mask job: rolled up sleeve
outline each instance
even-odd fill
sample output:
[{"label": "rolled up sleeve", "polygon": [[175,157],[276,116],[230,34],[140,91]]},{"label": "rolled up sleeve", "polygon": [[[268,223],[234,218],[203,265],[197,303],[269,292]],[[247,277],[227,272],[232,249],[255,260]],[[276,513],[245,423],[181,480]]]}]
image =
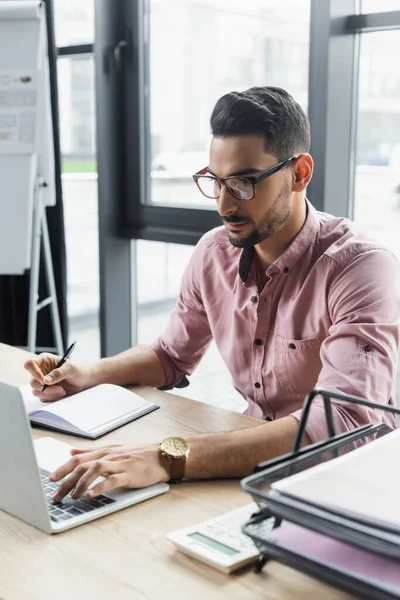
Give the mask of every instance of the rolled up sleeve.
[{"label": "rolled up sleeve", "polygon": [[164,369],[166,381],[162,389],[171,389],[181,382],[184,377],[192,373],[202,358],[211,340],[212,336],[206,312],[202,301],[201,286],[201,280],[204,268],[203,264],[204,248],[206,241],[205,237],[200,240],[184,273],[179,294],[176,305],[171,315],[166,330],[150,345],[157,355]]},{"label": "rolled up sleeve", "polygon": [[[343,268],[339,269],[327,295],[332,324],[328,336],[321,345],[320,356],[322,364],[317,386],[324,389],[359,396],[381,404],[394,404],[400,324],[400,271],[397,259],[389,251],[374,249],[359,255]],[[392,414],[355,404],[331,400],[336,433],[341,433],[365,424],[384,422],[395,428],[395,420]],[[315,398],[307,422],[306,430],[313,443],[327,438],[327,429],[322,398]],[[300,409],[292,415],[299,420],[302,413]]]}]

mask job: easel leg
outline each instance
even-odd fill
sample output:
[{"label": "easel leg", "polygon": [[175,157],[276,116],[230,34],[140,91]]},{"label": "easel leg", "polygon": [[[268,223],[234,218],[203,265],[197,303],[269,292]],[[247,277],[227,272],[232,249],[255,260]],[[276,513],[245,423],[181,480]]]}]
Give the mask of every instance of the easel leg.
[{"label": "easel leg", "polygon": [[[38,311],[50,304],[51,317],[53,333],[55,341],[55,350],[59,355],[63,355],[63,344],[56,292],[47,220],[45,209],[42,203],[41,190],[43,184],[38,183],[36,188],[33,220],[32,243],[32,258],[30,280],[29,302],[28,325],[28,351],[35,353],[37,348],[36,346],[37,328],[37,317]],[[46,280],[48,292],[48,298],[38,304],[39,292],[39,283],[40,261],[41,243],[43,239],[43,252]]]},{"label": "easel leg", "polygon": [[36,349],[37,321],[37,309],[38,293],[39,279],[40,259],[41,237],[41,225],[43,208],[40,199],[41,194],[38,188],[39,184],[36,185],[33,218],[32,241],[32,257],[30,277],[29,303],[28,322],[28,351],[35,353]]},{"label": "easel leg", "polygon": [[63,356],[63,344],[60,320],[59,315],[55,283],[51,252],[50,242],[46,214],[44,209],[41,216],[42,224],[43,245],[45,265],[45,269],[48,291],[49,295],[52,300],[50,307],[52,324],[55,343],[58,355]]}]

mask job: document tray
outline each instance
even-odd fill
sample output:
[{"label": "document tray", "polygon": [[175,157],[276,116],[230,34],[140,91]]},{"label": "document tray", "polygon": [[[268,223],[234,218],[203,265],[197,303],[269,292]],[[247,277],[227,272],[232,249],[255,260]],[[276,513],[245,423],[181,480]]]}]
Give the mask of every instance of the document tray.
[{"label": "document tray", "polygon": [[[305,399],[303,413],[298,429],[293,451],[287,454],[257,465],[254,474],[242,480],[241,487],[257,502],[260,509],[243,528],[244,532],[252,538],[260,551],[258,566],[259,571],[268,559],[280,560],[311,575],[317,576],[327,582],[341,587],[352,593],[360,594],[364,598],[394,598],[400,596],[381,589],[373,590],[370,584],[364,586],[355,578],[348,574],[339,576],[334,569],[322,566],[318,563],[277,546],[271,540],[271,534],[261,526],[263,521],[271,516],[275,518],[274,532],[283,522],[309,529],[311,535],[324,535],[335,539],[334,543],[344,543],[394,559],[400,559],[400,536],[390,531],[368,527],[352,519],[344,519],[342,515],[329,514],[327,519],[327,512],[307,503],[303,507],[297,499],[291,499],[285,496],[285,503],[270,487],[273,482],[302,471],[323,461],[329,460],[354,449],[356,442],[374,440],[393,431],[386,423],[368,424],[335,436],[332,414],[331,398],[360,404],[400,415],[400,410],[391,406],[373,403],[368,400],[344,394],[334,393],[316,388]],[[320,394],[323,398],[329,438],[323,441],[301,448],[301,444],[312,402]]]}]

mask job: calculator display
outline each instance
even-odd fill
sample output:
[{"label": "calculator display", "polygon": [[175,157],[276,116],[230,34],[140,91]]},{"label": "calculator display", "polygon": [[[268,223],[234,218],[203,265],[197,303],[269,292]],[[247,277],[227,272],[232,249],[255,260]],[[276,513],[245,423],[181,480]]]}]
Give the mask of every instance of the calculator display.
[{"label": "calculator display", "polygon": [[227,555],[231,556],[239,553],[240,552],[230,547],[204,535],[198,532],[193,532],[195,533],[188,534],[188,537],[201,543],[209,547]]}]

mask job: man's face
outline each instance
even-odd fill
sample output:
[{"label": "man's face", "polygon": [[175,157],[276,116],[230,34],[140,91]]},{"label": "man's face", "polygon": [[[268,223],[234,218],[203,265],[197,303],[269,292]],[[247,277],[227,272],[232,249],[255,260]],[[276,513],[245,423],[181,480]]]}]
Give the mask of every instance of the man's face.
[{"label": "man's face", "polygon": [[[218,211],[224,224],[227,229],[230,241],[235,247],[247,247],[255,245],[272,236],[286,221],[290,215],[292,187],[292,173],[290,168],[285,168],[256,185],[256,196],[251,200],[238,200],[230,194],[225,185],[221,188],[220,197],[216,200]],[[265,137],[255,135],[222,138],[214,137],[211,143],[209,169],[210,173],[221,178],[236,175],[244,176],[257,175],[276,165],[278,161],[276,157],[265,150]]]}]

